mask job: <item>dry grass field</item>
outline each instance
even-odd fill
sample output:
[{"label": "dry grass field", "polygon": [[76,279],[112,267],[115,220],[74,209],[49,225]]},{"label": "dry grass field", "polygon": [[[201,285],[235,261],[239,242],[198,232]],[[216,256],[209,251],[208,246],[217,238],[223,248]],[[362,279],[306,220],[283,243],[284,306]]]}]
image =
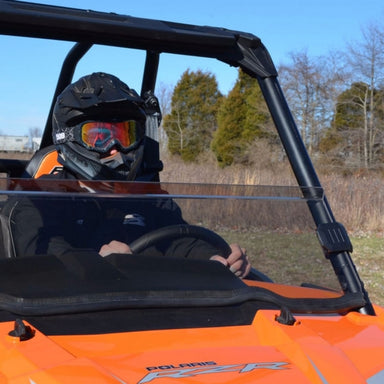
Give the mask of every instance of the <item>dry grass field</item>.
[{"label": "dry grass field", "polygon": [[[378,175],[362,173],[358,175],[343,176],[335,174],[320,174],[319,177],[329,202],[338,221],[342,222],[349,232],[354,235],[361,236],[373,235],[384,236],[384,177]],[[273,185],[282,186],[289,185],[293,186],[298,185],[289,168],[280,163],[274,164],[273,167],[265,168],[262,163],[253,168],[229,167],[222,169],[209,161],[198,164],[186,164],[175,158],[166,157],[164,161],[164,169],[161,175],[163,181],[210,183],[256,185]]]},{"label": "dry grass field", "polygon": [[[350,234],[354,250],[352,254],[353,259],[373,302],[384,306],[384,178],[378,175],[368,174],[342,176],[334,174],[320,174],[320,178],[327,197],[334,212],[336,219],[344,224]],[[208,161],[200,164],[185,164],[171,158],[165,158],[165,164],[162,176],[163,181],[172,180],[182,182],[189,180],[202,183],[208,183],[217,182],[227,184],[235,183],[250,185],[297,185],[290,171],[281,164],[275,164],[273,168],[265,169],[261,164],[252,169],[237,167],[230,167],[223,169],[218,168]],[[273,240],[269,238],[257,239],[257,241],[269,242],[273,241],[275,245],[277,241],[281,240],[281,247],[286,247],[284,236],[274,236]],[[248,236],[242,236],[242,243],[251,251],[254,244],[246,244]],[[237,240],[240,234],[236,233]],[[259,260],[253,260],[255,264]]]}]

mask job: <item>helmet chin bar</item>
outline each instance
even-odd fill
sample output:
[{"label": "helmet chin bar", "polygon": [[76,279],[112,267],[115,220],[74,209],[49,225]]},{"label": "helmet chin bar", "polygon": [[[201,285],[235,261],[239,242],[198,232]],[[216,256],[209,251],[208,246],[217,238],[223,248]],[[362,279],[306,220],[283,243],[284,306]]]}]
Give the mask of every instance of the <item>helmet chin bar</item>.
[{"label": "helmet chin bar", "polygon": [[70,142],[59,145],[59,160],[62,165],[83,179],[92,180],[123,180],[130,181],[135,180],[136,176],[139,171],[142,162],[144,149],[142,145],[126,154],[119,152],[111,156],[102,159],[99,153],[85,149],[77,143]]},{"label": "helmet chin bar", "polygon": [[140,166],[142,161],[142,157],[143,149],[140,150],[132,151],[126,154],[118,152],[110,156],[104,158],[100,158],[100,162],[104,168],[105,166],[114,173],[116,178],[121,175],[120,179],[127,180],[134,180],[136,177],[138,169]]},{"label": "helmet chin bar", "polygon": [[114,154],[104,158],[100,158],[100,163],[107,166],[112,169],[116,169],[117,168],[123,164],[125,164],[125,162],[121,153],[122,152],[117,152]]}]

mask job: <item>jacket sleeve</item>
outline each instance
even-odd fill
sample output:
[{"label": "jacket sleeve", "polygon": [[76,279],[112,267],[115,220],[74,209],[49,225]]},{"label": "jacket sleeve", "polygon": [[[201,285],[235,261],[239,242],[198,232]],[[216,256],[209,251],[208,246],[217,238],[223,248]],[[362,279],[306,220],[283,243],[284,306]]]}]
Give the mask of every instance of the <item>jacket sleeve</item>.
[{"label": "jacket sleeve", "polygon": [[165,251],[165,256],[172,257],[180,257],[196,259],[204,259],[208,260],[214,255],[220,255],[221,251],[210,244],[202,240],[191,238],[181,238],[172,241]]},{"label": "jacket sleeve", "polygon": [[[180,257],[198,259],[209,259],[211,256],[221,254],[221,251],[207,242],[199,239],[189,237],[185,237],[162,243],[158,247],[165,256],[170,257]],[[157,202],[158,227],[180,224],[188,224],[183,218],[181,209],[171,198]]]}]

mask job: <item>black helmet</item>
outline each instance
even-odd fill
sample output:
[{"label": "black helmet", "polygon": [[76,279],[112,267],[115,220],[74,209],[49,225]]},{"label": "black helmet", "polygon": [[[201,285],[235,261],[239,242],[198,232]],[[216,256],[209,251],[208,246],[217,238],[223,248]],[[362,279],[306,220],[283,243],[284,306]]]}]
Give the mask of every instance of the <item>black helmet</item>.
[{"label": "black helmet", "polygon": [[[113,75],[102,73],[95,73],[83,77],[74,83],[66,87],[58,97],[53,112],[53,141],[58,150],[60,163],[82,178],[89,179],[131,180],[135,179],[143,157],[143,142],[145,134],[146,117],[144,100],[132,89]],[[119,150],[113,155],[105,155],[112,146]],[[124,133],[118,130],[124,126]],[[113,132],[121,132],[114,135]],[[97,136],[103,135],[101,139]]]}]

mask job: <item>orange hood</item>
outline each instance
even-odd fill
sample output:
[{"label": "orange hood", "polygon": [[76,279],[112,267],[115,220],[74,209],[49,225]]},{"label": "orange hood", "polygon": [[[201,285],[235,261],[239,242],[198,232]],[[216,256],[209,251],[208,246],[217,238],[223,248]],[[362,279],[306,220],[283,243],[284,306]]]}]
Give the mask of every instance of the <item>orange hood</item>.
[{"label": "orange hood", "polygon": [[184,383],[346,383],[382,383],[384,378],[384,310],[376,307],[376,317],[352,313],[345,316],[335,315],[316,315],[297,316],[295,325],[283,325],[274,320],[279,312],[271,310],[259,310],[251,325],[214,328],[201,328],[121,333],[98,335],[61,336],[46,337],[37,330],[31,340],[21,341],[8,335],[14,323],[1,323],[0,328],[1,335],[0,352],[0,383],[26,383],[30,384],[61,383],[146,383],[161,384]]}]

